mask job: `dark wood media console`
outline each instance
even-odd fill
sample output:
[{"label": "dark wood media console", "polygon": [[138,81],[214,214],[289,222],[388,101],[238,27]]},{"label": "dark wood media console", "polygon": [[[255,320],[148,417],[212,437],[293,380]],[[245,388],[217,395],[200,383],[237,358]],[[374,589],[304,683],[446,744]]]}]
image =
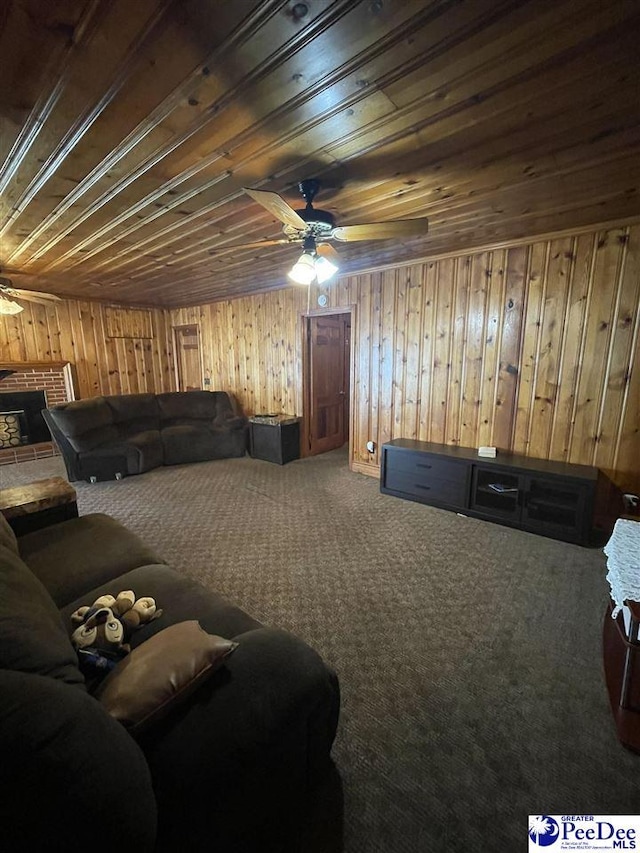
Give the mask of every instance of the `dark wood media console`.
[{"label": "dark wood media console", "polygon": [[380,487],[382,493],[423,503],[582,545],[602,544],[604,534],[594,530],[593,521],[601,480],[600,471],[594,467],[536,459],[498,451],[496,458],[479,457],[475,449],[407,439],[397,439],[383,445]]}]

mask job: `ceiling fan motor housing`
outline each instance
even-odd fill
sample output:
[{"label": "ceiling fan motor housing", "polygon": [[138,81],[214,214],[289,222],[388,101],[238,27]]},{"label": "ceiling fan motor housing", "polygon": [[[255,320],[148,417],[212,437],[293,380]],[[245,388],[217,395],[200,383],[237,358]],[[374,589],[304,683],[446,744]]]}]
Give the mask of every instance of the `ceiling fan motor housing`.
[{"label": "ceiling fan motor housing", "polygon": [[[311,235],[315,237],[328,237],[332,232],[335,226],[335,221],[334,217],[330,212],[308,206],[307,208],[295,211],[307,225],[303,235]],[[291,238],[300,238],[301,234],[300,230],[285,224],[282,229],[286,235]]]},{"label": "ceiling fan motor housing", "polygon": [[334,217],[330,212],[308,206],[306,209],[296,211],[308,225],[316,225],[322,228],[327,228],[332,229],[335,225]]}]

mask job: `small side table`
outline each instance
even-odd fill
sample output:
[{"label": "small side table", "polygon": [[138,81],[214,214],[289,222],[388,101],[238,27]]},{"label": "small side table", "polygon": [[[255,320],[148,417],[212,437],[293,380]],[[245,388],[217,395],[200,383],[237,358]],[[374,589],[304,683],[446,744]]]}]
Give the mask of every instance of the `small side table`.
[{"label": "small side table", "polygon": [[250,429],[249,433],[250,443],[250,455],[255,458],[276,463],[282,465],[300,457],[300,422],[301,418],[284,414],[276,415],[259,415],[249,418]]},{"label": "small side table", "polygon": [[17,536],[25,534],[49,525],[73,518],[78,516],[76,491],[63,477],[54,477],[15,487],[0,490],[0,511],[5,517]]}]

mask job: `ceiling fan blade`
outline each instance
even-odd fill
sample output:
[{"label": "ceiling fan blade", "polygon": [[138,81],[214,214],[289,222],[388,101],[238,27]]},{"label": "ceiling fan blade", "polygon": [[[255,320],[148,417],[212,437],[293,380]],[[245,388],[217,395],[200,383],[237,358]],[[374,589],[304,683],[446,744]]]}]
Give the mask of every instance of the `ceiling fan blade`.
[{"label": "ceiling fan blade", "polygon": [[364,240],[387,239],[422,236],[428,232],[428,221],[425,217],[417,219],[398,220],[386,222],[336,227],[332,233],[332,237],[340,241],[347,242]]},{"label": "ceiling fan blade", "polygon": [[61,298],[53,294],[43,292],[26,290],[14,288],[11,288],[12,294],[20,299],[45,303],[54,302],[59,302],[63,301]]},{"label": "ceiling fan blade", "polygon": [[298,230],[304,230],[308,227],[305,221],[276,193],[268,191],[256,190],[248,188],[243,188],[245,192],[283,223],[292,227]]},{"label": "ceiling fan blade", "polygon": [[329,243],[318,243],[316,247],[316,252],[320,257],[324,257],[329,261],[337,266],[342,262],[339,254]]},{"label": "ceiling fan blade", "polygon": [[287,238],[264,240],[246,243],[231,244],[208,250],[210,255],[223,253],[224,252],[237,249],[245,249],[258,248],[276,245],[289,245],[301,242],[297,240],[291,240]]}]

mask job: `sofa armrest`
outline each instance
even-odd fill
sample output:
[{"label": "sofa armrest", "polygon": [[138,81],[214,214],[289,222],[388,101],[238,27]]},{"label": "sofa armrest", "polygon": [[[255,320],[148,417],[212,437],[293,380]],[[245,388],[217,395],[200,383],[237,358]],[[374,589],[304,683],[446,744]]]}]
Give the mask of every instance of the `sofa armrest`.
[{"label": "sofa armrest", "polygon": [[[139,747],[122,726],[110,717],[95,699],[83,690],[44,676],[0,669],[0,820],[3,849],[14,851],[73,850],[87,845],[93,850],[105,850],[116,844],[121,850],[154,851],[156,836],[156,804],[148,766]],[[104,831],[108,823],[117,828],[115,832]]]},{"label": "sofa armrest", "polygon": [[153,776],[160,817],[159,833],[167,851],[179,849],[181,827],[189,823],[193,849],[204,849],[215,825],[217,850],[271,850],[266,841],[268,836],[294,838],[310,791],[330,767],[329,756],[338,721],[339,693],[337,678],[312,648],[294,636],[278,629],[259,627],[232,637],[239,645],[220,670],[194,693],[192,699],[139,739]]},{"label": "sofa armrest", "polygon": [[214,419],[213,424],[214,429],[224,430],[226,431],[244,429],[248,424],[247,417],[230,414],[222,417],[219,416]]}]

